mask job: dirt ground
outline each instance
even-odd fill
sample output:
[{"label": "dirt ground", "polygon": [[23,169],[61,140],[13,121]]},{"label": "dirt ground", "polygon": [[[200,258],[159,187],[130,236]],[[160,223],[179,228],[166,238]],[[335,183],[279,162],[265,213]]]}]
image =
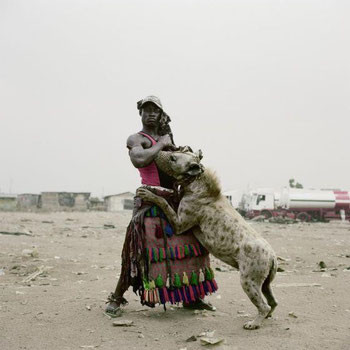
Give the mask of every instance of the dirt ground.
[{"label": "dirt ground", "polygon": [[[120,268],[120,255],[126,227],[130,218],[130,211],[116,213],[97,212],[83,213],[0,213],[0,232],[19,232],[27,235],[0,235],[0,349],[144,349],[203,349],[200,338],[185,342],[191,336],[215,330],[214,338],[225,339],[216,349],[350,349],[350,224],[341,222],[285,225],[266,223],[251,223],[273,246],[278,256],[283,258],[279,266],[283,271],[278,273],[273,285],[279,304],[272,319],[266,320],[262,328],[255,331],[247,331],[242,328],[244,322],[257,312],[240,287],[238,272],[230,269],[216,259],[212,260],[220,290],[208,298],[217,308],[217,312],[196,312],[177,307],[168,307],[166,313],[161,306],[151,309],[142,306],[130,289],[125,296],[130,301],[121,318],[111,319],[103,313],[106,296],[114,289]],[[126,319],[134,321],[133,327],[113,327],[113,321]],[[43,272],[31,280],[32,273]],[[325,265],[322,271],[319,265],[322,260]]]}]

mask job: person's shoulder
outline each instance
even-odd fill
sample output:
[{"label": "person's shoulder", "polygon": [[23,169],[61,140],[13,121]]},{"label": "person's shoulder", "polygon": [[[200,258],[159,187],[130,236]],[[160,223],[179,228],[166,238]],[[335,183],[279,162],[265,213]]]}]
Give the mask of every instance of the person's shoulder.
[{"label": "person's shoulder", "polygon": [[143,136],[141,134],[137,133],[130,135],[127,140],[127,147],[130,148],[137,146],[143,145],[142,144],[143,140]]}]

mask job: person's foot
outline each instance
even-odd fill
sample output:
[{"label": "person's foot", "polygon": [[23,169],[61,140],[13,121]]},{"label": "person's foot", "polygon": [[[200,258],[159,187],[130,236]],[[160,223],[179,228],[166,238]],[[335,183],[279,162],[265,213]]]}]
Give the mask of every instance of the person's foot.
[{"label": "person's foot", "polygon": [[216,307],[211,304],[211,303],[206,301],[202,299],[198,299],[194,302],[190,303],[183,303],[183,307],[187,309],[196,310],[201,310],[216,311]]},{"label": "person's foot", "polygon": [[121,306],[127,305],[128,303],[126,299],[122,297],[115,297],[113,293],[112,292],[108,298],[107,305],[105,309],[105,313],[112,318],[119,317],[122,315],[122,311]]}]

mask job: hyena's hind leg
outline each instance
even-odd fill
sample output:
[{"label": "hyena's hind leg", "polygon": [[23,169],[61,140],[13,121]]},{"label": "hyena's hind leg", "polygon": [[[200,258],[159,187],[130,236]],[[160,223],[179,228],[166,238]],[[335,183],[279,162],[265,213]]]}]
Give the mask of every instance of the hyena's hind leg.
[{"label": "hyena's hind leg", "polygon": [[251,330],[259,328],[261,324],[270,312],[271,308],[266,302],[263,297],[261,289],[262,285],[262,281],[251,280],[251,276],[241,274],[241,284],[243,289],[253,304],[257,307],[258,311],[258,315],[256,316],[254,320],[246,322],[243,328]]},{"label": "hyena's hind leg", "polygon": [[272,314],[278,303],[273,293],[271,286],[271,284],[276,274],[277,270],[277,262],[275,258],[272,263],[272,267],[271,268],[268,276],[265,280],[262,285],[262,292],[264,295],[266,299],[268,304],[271,308],[271,309],[266,317],[271,317]]}]

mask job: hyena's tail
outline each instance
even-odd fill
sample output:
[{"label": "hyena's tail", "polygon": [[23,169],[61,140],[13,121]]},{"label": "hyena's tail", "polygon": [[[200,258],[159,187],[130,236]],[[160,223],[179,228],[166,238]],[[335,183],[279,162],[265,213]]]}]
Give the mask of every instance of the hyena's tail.
[{"label": "hyena's tail", "polygon": [[271,265],[269,273],[262,285],[262,292],[264,295],[266,299],[268,304],[271,308],[270,312],[269,313],[266,317],[270,317],[272,313],[278,304],[277,300],[274,296],[271,286],[271,283],[275,277],[277,272],[277,266],[278,268],[277,259],[275,255],[271,262]]}]

